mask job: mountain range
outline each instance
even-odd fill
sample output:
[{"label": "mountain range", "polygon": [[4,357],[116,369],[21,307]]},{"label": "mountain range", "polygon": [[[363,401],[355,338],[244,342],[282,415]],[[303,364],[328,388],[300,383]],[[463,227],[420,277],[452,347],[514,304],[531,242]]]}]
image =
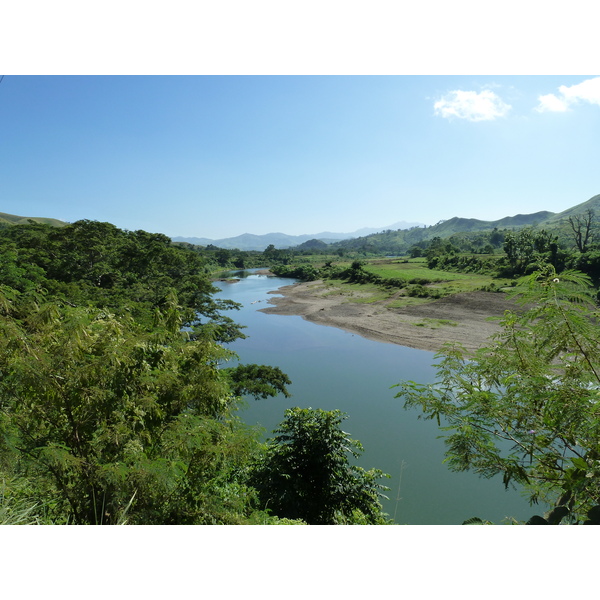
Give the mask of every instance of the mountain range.
[{"label": "mountain range", "polygon": [[427,229],[427,239],[437,236],[442,238],[458,233],[489,230],[495,228],[502,229],[506,228],[513,229],[529,226],[539,227],[552,230],[562,223],[566,223],[569,217],[582,214],[590,210],[600,217],[600,193],[584,202],[573,206],[559,213],[555,213],[547,211],[542,211],[530,214],[520,214],[493,221],[486,221],[456,217],[439,223]]},{"label": "mountain range", "polygon": [[292,235],[281,233],[272,233],[261,235],[246,233],[235,237],[219,239],[214,239],[194,237],[172,237],[173,242],[184,242],[201,246],[212,245],[223,249],[253,250],[262,251],[271,245],[279,249],[293,247],[314,239],[327,243],[332,243],[337,241],[365,236],[387,230],[409,229],[413,227],[423,227],[423,223],[412,223],[401,221],[389,226],[380,228],[363,228],[351,233],[322,232],[314,234]]},{"label": "mountain range", "polygon": [[[570,217],[583,214],[590,209],[600,217],[600,193],[584,202],[573,206],[559,213],[544,211],[528,214],[519,214],[492,221],[455,217],[428,227],[420,223],[397,222],[387,227],[379,228],[365,228],[349,233],[324,232],[315,234],[289,235],[282,233],[273,233],[262,235],[257,235],[246,233],[236,237],[220,239],[213,239],[194,237],[172,237],[173,242],[184,242],[201,246],[211,245],[226,249],[253,250],[262,251],[271,244],[280,249],[297,246],[306,242],[316,240],[327,243],[341,242],[347,239],[351,244],[357,243],[366,238],[375,238],[397,232],[396,236],[417,237],[424,240],[439,237],[444,238],[458,233],[491,230],[495,228],[502,229],[506,228],[515,229],[528,226],[537,226],[552,230],[567,222]],[[63,226],[68,224],[56,219],[18,216],[0,212],[0,228],[18,224],[25,224],[30,220],[55,226]]]},{"label": "mountain range", "polygon": [[572,237],[572,231],[569,218],[583,216],[588,211],[592,211],[596,215],[600,216],[600,195],[596,195],[588,200],[559,213],[544,211],[528,214],[520,214],[493,221],[487,221],[457,217],[439,222],[435,225],[429,227],[378,233],[358,238],[339,241],[334,244],[333,250],[372,252],[400,255],[407,253],[412,247],[436,238],[445,239],[458,235],[470,236],[497,228],[500,231],[521,229],[528,226],[543,229],[552,235],[557,237],[562,244],[567,243]]}]

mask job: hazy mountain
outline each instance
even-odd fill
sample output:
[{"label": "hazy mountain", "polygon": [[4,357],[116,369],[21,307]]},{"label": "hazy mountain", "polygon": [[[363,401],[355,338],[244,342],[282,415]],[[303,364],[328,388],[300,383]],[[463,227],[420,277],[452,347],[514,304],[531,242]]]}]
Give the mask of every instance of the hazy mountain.
[{"label": "hazy mountain", "polygon": [[[526,226],[536,226],[553,229],[572,216],[582,214],[591,209],[600,217],[600,194],[582,203],[578,204],[559,213],[554,213],[547,211],[505,217],[496,221],[486,221],[457,217],[446,220],[422,230],[406,231],[415,228],[424,228],[423,224],[400,221],[386,227],[378,228],[363,228],[350,233],[325,232],[295,236],[282,233],[273,233],[262,235],[244,234],[233,238],[215,239],[192,237],[175,237],[171,239],[176,242],[185,242],[202,246],[212,245],[227,249],[254,250],[262,251],[271,244],[278,248],[292,247],[316,240],[326,243],[340,242],[346,240],[353,245],[362,244],[362,239],[394,235],[406,238],[407,243],[413,243],[421,239],[430,239],[437,236],[442,238],[450,236],[456,233],[487,230],[495,228],[518,228]],[[0,228],[18,224],[26,224],[28,220],[60,227],[68,223],[52,218],[30,217],[19,216],[0,212]]]},{"label": "hazy mountain", "polygon": [[191,244],[203,246],[210,245],[227,249],[252,250],[262,251],[270,245],[274,245],[278,249],[293,247],[315,239],[326,243],[330,243],[341,240],[359,237],[387,230],[407,229],[417,226],[423,226],[423,223],[410,223],[401,221],[387,227],[377,228],[363,228],[351,233],[322,232],[317,234],[291,235],[280,233],[272,233],[261,235],[257,235],[246,233],[235,237],[219,239],[214,239],[194,237],[172,237],[173,242],[186,242]]}]

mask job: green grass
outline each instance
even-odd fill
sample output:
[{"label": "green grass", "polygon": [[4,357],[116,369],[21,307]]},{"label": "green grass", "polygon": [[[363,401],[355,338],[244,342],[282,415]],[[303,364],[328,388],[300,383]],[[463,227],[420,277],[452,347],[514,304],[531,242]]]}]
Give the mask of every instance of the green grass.
[{"label": "green grass", "polygon": [[424,258],[417,259],[409,259],[407,263],[401,259],[373,260],[364,265],[365,270],[385,278],[394,279],[404,279],[408,282],[414,279],[425,279],[433,282],[428,286],[443,291],[443,295],[477,290],[489,286],[493,283],[496,287],[509,286],[510,280],[498,279],[489,275],[470,273],[462,273],[428,269]]},{"label": "green grass", "polygon": [[[499,289],[510,287],[511,279],[497,279],[489,275],[432,270],[428,268],[425,258],[408,259],[404,258],[373,258],[362,260],[364,270],[377,275],[384,279],[404,280],[407,285],[398,287],[372,283],[359,284],[341,280],[328,279],[322,284],[318,284],[320,293],[325,296],[339,296],[346,302],[364,304],[380,303],[388,308],[398,308],[427,303],[439,298],[462,292],[469,292],[488,288]],[[348,268],[353,263],[331,256],[314,255],[301,258],[297,263],[312,263],[320,268],[328,258],[335,267]],[[451,325],[451,323],[437,323],[436,326]],[[433,326],[430,321],[422,326]]]}]

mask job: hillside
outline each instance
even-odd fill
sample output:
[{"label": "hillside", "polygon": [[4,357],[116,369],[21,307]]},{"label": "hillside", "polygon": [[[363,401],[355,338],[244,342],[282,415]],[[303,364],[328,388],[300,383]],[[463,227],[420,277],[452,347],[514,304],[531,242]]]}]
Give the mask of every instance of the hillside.
[{"label": "hillside", "polygon": [[551,216],[544,221],[545,226],[565,221],[570,217],[584,213],[588,210],[593,210],[596,214],[600,216],[600,193],[599,195],[594,196],[587,201],[570,208],[560,213]]},{"label": "hillside", "polygon": [[491,230],[495,228],[511,228],[529,226],[538,226],[555,214],[547,211],[541,211],[533,214],[521,214],[507,217],[494,221],[486,221],[456,217],[439,223],[427,230],[433,234],[433,237],[447,237],[456,233]]},{"label": "hillside", "polygon": [[0,212],[0,225],[5,224],[13,225],[20,224],[27,224],[28,221],[31,220],[38,223],[42,223],[58,227],[64,226],[68,223],[53,218],[33,217],[26,217],[9,214]]},{"label": "hillside", "polygon": [[334,248],[367,252],[385,252],[391,254],[402,254],[408,252],[413,245],[438,237],[443,239],[459,234],[472,234],[476,232],[489,232],[495,229],[502,230],[515,230],[530,226],[545,228],[558,233],[570,215],[583,214],[589,208],[600,214],[600,194],[584,202],[557,214],[547,211],[505,217],[495,221],[486,221],[457,217],[442,221],[433,226],[399,231],[388,231],[354,239],[337,242],[333,244]]}]

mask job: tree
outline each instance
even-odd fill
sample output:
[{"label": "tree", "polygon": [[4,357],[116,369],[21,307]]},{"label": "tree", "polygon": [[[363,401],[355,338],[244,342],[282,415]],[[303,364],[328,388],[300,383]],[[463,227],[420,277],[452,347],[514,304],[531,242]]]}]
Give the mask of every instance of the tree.
[{"label": "tree", "polygon": [[498,231],[497,227],[495,227],[490,235],[489,239],[489,243],[493,246],[497,248],[501,247],[504,241],[504,233]]},{"label": "tree", "polygon": [[588,245],[591,241],[593,236],[593,232],[592,228],[594,220],[594,211],[591,209],[587,209],[583,214],[571,216],[567,219],[572,230],[575,243],[577,248],[581,253],[585,253],[588,249]]},{"label": "tree", "polygon": [[222,371],[230,376],[230,384],[233,392],[236,396],[251,395],[258,399],[265,399],[276,395],[280,393],[287,397],[291,397],[285,385],[290,385],[291,381],[286,374],[281,371],[278,367],[273,367],[264,365],[251,364],[247,365],[240,365],[236,367],[224,370]]},{"label": "tree", "polygon": [[[237,398],[231,387],[228,373],[219,365],[236,355],[214,342],[209,330],[195,337],[181,331],[182,312],[174,292],[154,315],[154,327],[149,331],[126,315],[118,316],[102,309],[73,307],[35,293],[22,294],[3,286],[0,295],[0,467],[15,480],[27,477],[43,505],[54,505],[54,519],[77,524],[118,524],[126,513],[130,523],[239,523],[250,517],[255,493],[242,476],[250,460],[260,449],[256,434],[233,416]],[[242,385],[262,398],[284,390],[287,379],[279,371],[247,368]],[[269,375],[278,376],[270,388]],[[253,387],[252,375],[261,376]]]},{"label": "tree", "polygon": [[556,238],[543,229],[539,230],[527,227],[514,234],[510,232],[506,232],[503,248],[509,261],[513,274],[526,274],[532,272],[540,262],[549,262],[556,263],[558,247],[556,243]]},{"label": "tree", "polygon": [[402,397],[407,408],[420,407],[426,418],[437,419],[446,433],[447,459],[451,470],[473,470],[486,478],[501,473],[505,486],[515,483],[523,485],[533,503],[541,499],[552,505],[565,507],[571,521],[582,519],[600,500],[600,331],[596,324],[600,314],[588,296],[589,279],[581,273],[567,270],[558,276],[552,266],[547,266],[526,279],[517,289],[523,309],[507,312],[501,322],[502,329],[490,346],[468,355],[459,347],[448,347],[441,353],[436,384],[425,385],[411,382],[402,382],[397,397]]},{"label": "tree", "polygon": [[387,488],[378,483],[378,479],[388,476],[376,469],[366,470],[350,464],[348,454],[357,459],[362,451],[361,443],[352,439],[339,427],[346,416],[338,410],[333,411],[293,408],[285,411],[285,419],[276,431],[278,435],[268,443],[266,454],[256,467],[251,481],[259,491],[261,506],[273,512],[276,516],[293,519],[300,519],[310,524],[364,523],[375,524],[386,522],[379,499]]},{"label": "tree", "polygon": [[154,310],[161,309],[172,290],[176,291],[185,325],[201,328],[209,324],[217,341],[228,342],[243,336],[232,320],[221,314],[222,310],[240,307],[230,300],[215,300],[212,296],[216,291],[206,274],[206,260],[191,249],[173,244],[166,235],[139,230],[132,232],[120,230],[110,223],[83,220],[60,228],[36,224],[16,225],[0,231],[0,256],[5,267],[0,267],[0,282],[22,291],[43,286],[53,297],[58,297],[72,305],[92,306],[107,309],[114,314],[128,314],[151,328]]}]

